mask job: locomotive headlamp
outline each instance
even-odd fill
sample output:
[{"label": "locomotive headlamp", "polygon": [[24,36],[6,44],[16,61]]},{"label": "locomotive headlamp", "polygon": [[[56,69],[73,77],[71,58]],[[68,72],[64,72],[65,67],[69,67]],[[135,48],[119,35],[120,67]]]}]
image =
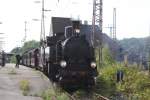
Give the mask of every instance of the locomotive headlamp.
[{"label": "locomotive headlamp", "polygon": [[95,62],[91,62],[91,67],[94,68],[96,67],[96,63]]},{"label": "locomotive headlamp", "polygon": [[80,33],[80,29],[75,29],[76,34],[77,33]]},{"label": "locomotive headlamp", "polygon": [[66,60],[65,62],[64,60],[60,62],[60,66],[63,68],[65,68],[67,65]]}]

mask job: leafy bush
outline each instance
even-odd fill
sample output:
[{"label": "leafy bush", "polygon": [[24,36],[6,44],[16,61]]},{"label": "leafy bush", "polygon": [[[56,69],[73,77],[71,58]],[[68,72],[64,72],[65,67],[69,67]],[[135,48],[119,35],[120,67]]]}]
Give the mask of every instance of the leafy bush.
[{"label": "leafy bush", "polygon": [[112,95],[117,91],[116,82],[116,75],[115,77],[116,73],[116,72],[118,68],[116,67],[104,67],[106,68],[102,68],[100,71],[100,74],[97,79],[97,82],[95,90],[96,93],[101,94],[108,97]]},{"label": "leafy bush", "polygon": [[45,100],[52,100],[50,99],[55,98],[55,91],[51,89],[49,89],[45,90],[42,94],[42,98]]},{"label": "leafy bush", "polygon": [[150,98],[149,94],[150,92],[150,81],[149,77],[137,69],[135,68],[125,68],[125,73],[124,82],[123,82],[119,85],[118,85],[117,89],[118,87],[118,91],[122,92],[124,94],[129,97],[131,96],[131,97],[135,95],[139,98],[141,99],[139,100],[148,100],[148,98]]},{"label": "leafy bush", "polygon": [[112,56],[110,51],[108,47],[108,46],[105,45],[103,49],[102,50],[102,59],[103,63],[102,61],[102,66],[99,66],[99,50],[97,47],[95,50],[96,60],[98,67],[99,70],[100,68],[101,67],[114,66],[116,65],[116,62],[114,58],[113,60],[113,56]]},{"label": "leafy bush", "polygon": [[[119,94],[123,95],[124,99],[126,96],[129,100],[133,98],[138,98],[138,100],[149,100],[150,96],[149,94],[150,92],[150,81],[149,76],[139,70],[135,67],[131,67],[131,65],[129,68],[125,67],[117,67],[119,65],[116,65],[116,67],[112,67],[111,66],[103,68],[100,70],[100,74],[97,79],[97,83],[95,91],[96,93],[101,94],[108,97],[115,96],[119,93]],[[116,76],[117,70],[123,70],[124,74],[124,77],[122,82],[117,83],[116,80]]]}]

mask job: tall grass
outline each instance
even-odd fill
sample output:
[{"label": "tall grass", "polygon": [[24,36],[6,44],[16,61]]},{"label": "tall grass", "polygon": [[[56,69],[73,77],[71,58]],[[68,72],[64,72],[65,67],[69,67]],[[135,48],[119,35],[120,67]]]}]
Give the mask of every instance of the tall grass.
[{"label": "tall grass", "polygon": [[22,91],[23,95],[25,95],[25,97],[28,93],[30,89],[30,84],[28,80],[22,80],[19,82],[19,86]]},{"label": "tall grass", "polygon": [[[70,100],[68,96],[63,92],[59,91],[55,89],[50,89],[50,88],[46,90],[42,93],[41,97],[44,99],[42,100]],[[58,88],[57,87],[57,89],[58,89]]]}]

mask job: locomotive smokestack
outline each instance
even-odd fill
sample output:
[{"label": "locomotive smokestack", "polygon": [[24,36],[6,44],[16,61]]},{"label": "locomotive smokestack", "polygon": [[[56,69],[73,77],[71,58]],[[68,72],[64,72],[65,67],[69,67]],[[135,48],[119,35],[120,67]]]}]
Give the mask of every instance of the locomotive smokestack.
[{"label": "locomotive smokestack", "polygon": [[72,21],[73,30],[74,29],[80,29],[80,21]]}]

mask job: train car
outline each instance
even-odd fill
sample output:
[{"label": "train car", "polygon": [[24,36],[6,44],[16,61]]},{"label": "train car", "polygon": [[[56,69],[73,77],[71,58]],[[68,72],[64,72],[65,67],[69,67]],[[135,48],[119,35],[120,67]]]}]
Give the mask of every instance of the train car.
[{"label": "train car", "polygon": [[35,48],[27,51],[23,54],[22,55],[22,64],[26,66],[35,68],[36,70],[39,66],[40,68],[40,55],[39,57],[40,53],[40,49],[39,48]]},{"label": "train car", "polygon": [[21,64],[25,66],[27,66],[26,60],[27,62],[26,52],[25,52],[21,55],[22,57],[20,65]]}]

